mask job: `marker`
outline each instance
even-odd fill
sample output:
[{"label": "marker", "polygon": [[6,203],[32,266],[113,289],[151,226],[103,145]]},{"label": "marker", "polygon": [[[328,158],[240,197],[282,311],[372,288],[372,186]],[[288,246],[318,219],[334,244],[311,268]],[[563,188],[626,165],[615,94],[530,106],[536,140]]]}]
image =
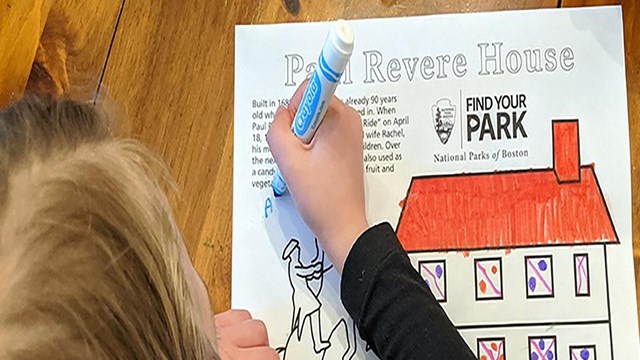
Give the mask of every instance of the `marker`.
[{"label": "marker", "polygon": [[[331,29],[326,39],[316,66],[301,101],[292,125],[292,132],[304,143],[309,145],[326,112],[341,77],[353,51],[354,35],[351,27],[345,20],[337,20]],[[287,190],[287,185],[277,167],[272,183],[274,194],[277,198],[285,194]]]}]

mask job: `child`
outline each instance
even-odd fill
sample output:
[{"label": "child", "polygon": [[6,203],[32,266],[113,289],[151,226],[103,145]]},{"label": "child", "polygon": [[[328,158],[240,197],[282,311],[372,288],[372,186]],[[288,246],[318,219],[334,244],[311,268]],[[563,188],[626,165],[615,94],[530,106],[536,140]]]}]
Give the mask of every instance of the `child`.
[{"label": "child", "polygon": [[264,324],[255,320],[245,311],[226,312],[213,318],[207,292],[190,261],[162,189],[166,175],[160,162],[135,141],[113,139],[107,119],[91,106],[69,101],[58,102],[43,98],[26,98],[0,114],[0,359],[254,359],[278,359],[276,352],[270,348]]},{"label": "child", "polygon": [[[0,359],[278,359],[276,352],[270,348],[264,324],[251,318],[247,311],[231,311],[212,317],[207,291],[190,262],[162,188],[167,177],[160,162],[135,141],[114,139],[107,118],[87,104],[28,97],[0,114],[0,348]],[[342,302],[355,321],[362,336],[382,359],[471,359],[475,358],[408,260],[388,223],[369,228],[365,215],[362,152],[362,128],[358,114],[334,98],[323,123],[311,145],[303,145],[289,130],[305,86],[295,93],[288,109],[280,108],[268,134],[269,145],[301,213],[342,276]]]}]

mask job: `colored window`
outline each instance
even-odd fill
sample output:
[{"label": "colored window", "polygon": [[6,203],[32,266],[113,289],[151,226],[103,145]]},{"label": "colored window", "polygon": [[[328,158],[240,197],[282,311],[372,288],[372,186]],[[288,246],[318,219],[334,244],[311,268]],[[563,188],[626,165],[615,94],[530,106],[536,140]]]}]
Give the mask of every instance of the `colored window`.
[{"label": "colored window", "polygon": [[575,296],[590,296],[590,281],[589,262],[589,258],[588,254],[574,254],[574,269],[575,291]]},{"label": "colored window", "polygon": [[553,360],[557,359],[557,344],[555,336],[545,336],[543,337],[529,337],[529,360]]},{"label": "colored window", "polygon": [[527,298],[537,298],[554,297],[553,264],[552,257],[550,254],[545,256],[525,256],[526,292]]},{"label": "colored window", "polygon": [[446,302],[447,298],[446,279],[446,265],[445,260],[427,260],[425,261],[419,261],[419,272],[427,285],[435,297],[440,302]]},{"label": "colored window", "polygon": [[479,360],[506,360],[506,346],[504,337],[499,337],[495,338],[479,338],[477,341],[477,352]]},{"label": "colored window", "polygon": [[475,296],[477,301],[484,300],[499,300],[503,299],[502,263],[501,258],[487,258],[483,259],[474,259],[475,277]]},{"label": "colored window", "polygon": [[575,345],[569,347],[570,359],[573,360],[596,360],[596,345]]}]

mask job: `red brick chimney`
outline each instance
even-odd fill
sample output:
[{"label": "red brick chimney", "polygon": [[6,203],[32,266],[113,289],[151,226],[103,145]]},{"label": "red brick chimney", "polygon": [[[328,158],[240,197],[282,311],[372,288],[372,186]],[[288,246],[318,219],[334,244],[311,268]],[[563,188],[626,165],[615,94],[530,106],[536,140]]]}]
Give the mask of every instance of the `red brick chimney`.
[{"label": "red brick chimney", "polygon": [[580,181],[580,162],[579,135],[578,119],[574,120],[552,120],[553,147],[553,168],[559,183],[576,182]]}]

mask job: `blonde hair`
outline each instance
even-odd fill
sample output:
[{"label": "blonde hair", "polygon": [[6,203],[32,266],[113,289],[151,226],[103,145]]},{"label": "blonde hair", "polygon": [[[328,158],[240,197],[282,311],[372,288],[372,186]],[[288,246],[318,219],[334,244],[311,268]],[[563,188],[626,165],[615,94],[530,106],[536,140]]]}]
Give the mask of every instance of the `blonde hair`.
[{"label": "blonde hair", "polygon": [[138,142],[113,138],[108,118],[90,105],[67,100],[59,101],[41,97],[30,97],[19,102],[0,114],[0,359],[219,359],[201,326],[180,261],[179,234],[163,189],[162,165]]}]

